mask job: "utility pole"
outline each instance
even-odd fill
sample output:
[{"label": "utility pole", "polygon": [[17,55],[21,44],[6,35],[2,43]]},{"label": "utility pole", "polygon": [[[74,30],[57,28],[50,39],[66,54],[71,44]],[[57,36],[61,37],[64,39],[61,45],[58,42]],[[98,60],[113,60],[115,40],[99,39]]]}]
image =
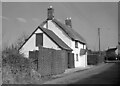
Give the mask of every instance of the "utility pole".
[{"label": "utility pole", "polygon": [[102,28],[98,28],[98,32],[99,42],[99,54],[100,52],[100,29]]}]

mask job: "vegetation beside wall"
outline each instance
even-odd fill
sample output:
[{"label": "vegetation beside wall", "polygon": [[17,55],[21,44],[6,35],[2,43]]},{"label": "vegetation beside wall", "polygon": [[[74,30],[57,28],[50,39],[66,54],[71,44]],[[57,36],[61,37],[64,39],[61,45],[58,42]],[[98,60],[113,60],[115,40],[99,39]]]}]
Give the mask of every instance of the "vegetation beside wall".
[{"label": "vegetation beside wall", "polygon": [[42,81],[40,77],[41,77],[39,73],[38,73],[34,70],[32,69],[30,63],[29,59],[25,58],[24,55],[19,53],[15,45],[14,47],[12,44],[12,46],[4,48],[2,51],[2,76],[3,84],[26,84],[33,83],[33,84],[37,83],[41,83]]}]

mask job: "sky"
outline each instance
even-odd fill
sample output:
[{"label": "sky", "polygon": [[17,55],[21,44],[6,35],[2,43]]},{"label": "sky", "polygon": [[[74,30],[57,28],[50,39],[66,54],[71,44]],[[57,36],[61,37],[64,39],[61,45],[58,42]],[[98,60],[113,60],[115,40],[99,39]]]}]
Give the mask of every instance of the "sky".
[{"label": "sky", "polygon": [[30,35],[37,27],[39,25],[47,18],[47,8],[51,5],[53,6],[55,14],[55,18],[59,20],[64,23],[64,21],[67,17],[71,17],[72,21],[72,25],[73,29],[79,33],[87,42],[88,48],[94,50],[98,50],[98,28],[101,28],[100,32],[101,36],[100,35],[101,41],[101,50],[105,50],[112,47],[116,47],[118,44],[118,3],[116,2],[2,2],[2,17],[0,14],[0,16],[2,19],[2,40],[3,46],[7,44],[11,44],[15,42],[22,34],[25,34]]}]

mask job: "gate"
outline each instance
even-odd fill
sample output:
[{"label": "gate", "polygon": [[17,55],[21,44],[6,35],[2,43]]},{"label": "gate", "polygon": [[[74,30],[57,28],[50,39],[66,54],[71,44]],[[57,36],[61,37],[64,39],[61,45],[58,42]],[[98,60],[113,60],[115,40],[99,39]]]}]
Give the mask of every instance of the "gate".
[{"label": "gate", "polygon": [[68,53],[68,68],[74,68],[74,53]]}]

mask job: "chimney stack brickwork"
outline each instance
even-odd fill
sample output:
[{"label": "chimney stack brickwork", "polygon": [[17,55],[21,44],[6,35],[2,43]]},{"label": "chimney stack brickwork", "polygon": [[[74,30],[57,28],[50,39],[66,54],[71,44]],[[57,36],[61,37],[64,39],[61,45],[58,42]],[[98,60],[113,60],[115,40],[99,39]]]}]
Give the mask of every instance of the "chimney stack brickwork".
[{"label": "chimney stack brickwork", "polygon": [[[47,12],[48,10],[47,16],[47,20],[52,20],[54,17],[54,10],[52,6],[49,6]],[[69,19],[68,17],[65,21],[65,23],[67,26],[72,28],[71,16]]]},{"label": "chimney stack brickwork", "polygon": [[51,20],[54,18],[54,10],[52,6],[51,5],[48,9],[48,18],[46,19]]},{"label": "chimney stack brickwork", "polygon": [[72,28],[71,16],[69,19],[68,17],[65,21],[65,23],[67,26]]}]

